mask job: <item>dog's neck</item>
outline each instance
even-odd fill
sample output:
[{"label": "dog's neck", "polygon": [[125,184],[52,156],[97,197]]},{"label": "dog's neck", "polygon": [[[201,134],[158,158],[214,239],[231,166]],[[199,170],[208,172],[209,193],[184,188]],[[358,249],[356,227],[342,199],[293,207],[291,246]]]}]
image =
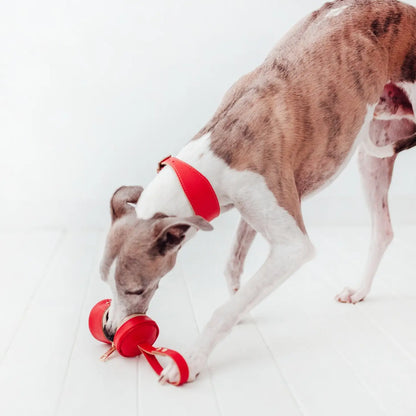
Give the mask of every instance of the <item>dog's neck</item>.
[{"label": "dog's neck", "polygon": [[[184,217],[193,215],[194,213],[190,203],[187,198],[173,169],[167,166],[158,173],[157,175],[144,190],[136,206],[137,218],[148,219],[152,217],[157,213],[163,213],[170,216],[179,216]],[[221,178],[227,167],[223,161],[215,156],[209,148],[210,140],[210,134],[206,135],[197,140],[190,141],[180,152],[177,157],[192,166],[204,175],[208,179],[216,193],[222,212],[230,203],[221,185]]]}]

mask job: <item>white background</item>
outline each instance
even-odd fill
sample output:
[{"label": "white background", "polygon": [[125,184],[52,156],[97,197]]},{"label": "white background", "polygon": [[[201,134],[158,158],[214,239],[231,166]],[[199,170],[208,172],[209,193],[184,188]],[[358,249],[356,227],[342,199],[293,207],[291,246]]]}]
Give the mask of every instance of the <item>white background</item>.
[{"label": "white background", "polygon": [[[293,0],[197,1],[193,0],[121,1],[9,1],[1,0],[0,6],[0,194],[2,225],[102,225],[108,221],[108,201],[114,189],[123,184],[147,184],[154,175],[157,162],[165,156],[178,151],[211,117],[225,92],[238,77],[259,65],[278,39],[302,16],[321,5],[321,1]],[[356,164],[354,158],[341,176],[328,188],[304,205],[306,223],[368,222]],[[415,153],[410,151],[398,157],[391,195],[394,222],[411,221],[414,208],[416,172],[413,168]]]}]

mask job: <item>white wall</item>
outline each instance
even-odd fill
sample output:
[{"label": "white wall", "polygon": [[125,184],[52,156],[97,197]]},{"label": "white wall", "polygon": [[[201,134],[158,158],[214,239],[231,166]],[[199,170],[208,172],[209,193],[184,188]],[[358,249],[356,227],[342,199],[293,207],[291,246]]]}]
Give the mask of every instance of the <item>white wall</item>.
[{"label": "white wall", "polygon": [[[88,223],[101,224],[103,218],[107,218],[107,203],[114,189],[123,184],[147,184],[154,175],[157,162],[166,155],[177,152],[203,125],[211,116],[227,88],[240,76],[259,64],[277,40],[303,15],[320,5],[322,1],[292,0],[218,0],[96,1],[30,0],[12,1],[0,0],[0,197],[3,214],[1,224],[13,221],[13,216],[20,213],[34,223],[56,223],[71,218]],[[352,218],[365,216],[356,167],[353,162],[345,173],[329,188],[306,205],[305,214],[312,222],[332,218],[327,212],[329,203],[347,200],[356,201],[349,207],[342,203],[330,211],[343,210]],[[415,196],[416,170],[411,168],[416,155],[411,151],[399,157],[391,196],[407,199]],[[359,210],[351,216],[351,208]]]}]

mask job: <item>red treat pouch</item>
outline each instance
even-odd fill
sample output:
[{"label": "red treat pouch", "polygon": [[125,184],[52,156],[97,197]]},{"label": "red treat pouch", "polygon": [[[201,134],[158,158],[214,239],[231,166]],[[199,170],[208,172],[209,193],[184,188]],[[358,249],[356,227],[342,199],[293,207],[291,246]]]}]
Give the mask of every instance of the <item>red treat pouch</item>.
[{"label": "red treat pouch", "polygon": [[157,355],[170,357],[179,369],[179,378],[177,382],[170,384],[179,385],[183,384],[188,380],[189,374],[189,370],[185,359],[176,351],[160,347],[152,347],[159,334],[159,329],[155,321],[145,315],[141,314],[131,315],[125,318],[117,329],[112,343],[107,337],[103,328],[108,317],[107,313],[111,303],[110,298],[97,303],[92,309],[89,316],[89,329],[94,338],[100,341],[109,344],[113,345],[101,358],[104,362],[116,349],[123,357],[132,357],[137,356],[143,353],[146,359],[157,374],[160,375],[163,369],[156,357]]}]

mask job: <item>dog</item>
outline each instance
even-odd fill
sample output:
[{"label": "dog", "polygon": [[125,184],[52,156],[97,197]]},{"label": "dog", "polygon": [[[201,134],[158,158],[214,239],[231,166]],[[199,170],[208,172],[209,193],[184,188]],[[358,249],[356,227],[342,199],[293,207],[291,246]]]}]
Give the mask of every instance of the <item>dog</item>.
[{"label": "dog", "polygon": [[[358,302],[367,295],[378,264],[392,236],[387,198],[396,153],[414,146],[416,141],[413,108],[416,101],[416,8],[394,0],[338,0],[326,4],[300,21],[275,47],[260,66],[237,81],[226,94],[214,116],[177,155],[177,159],[193,167],[213,187],[221,214],[234,207],[242,214],[225,274],[232,297],[215,311],[186,358],[190,372],[189,381],[193,381],[206,364],[209,354],[241,318],[313,256],[314,250],[306,231],[301,212],[301,201],[326,185],[340,172],[359,145],[360,149],[360,166],[373,218],[373,241],[361,286],[357,290],[345,289],[336,297],[341,302]],[[105,328],[109,337],[113,336],[121,320],[131,313],[145,313],[162,277],[174,267],[178,251],[199,230],[212,231],[211,223],[197,214],[175,169],[165,166],[146,188],[135,186],[119,188],[110,199],[112,223],[107,239],[101,266],[101,276],[111,287],[113,298]],[[245,257],[257,232],[269,242],[270,249],[266,261],[244,286],[239,285]],[[174,381],[178,376],[175,366],[169,365],[162,373],[160,382]]]}]

